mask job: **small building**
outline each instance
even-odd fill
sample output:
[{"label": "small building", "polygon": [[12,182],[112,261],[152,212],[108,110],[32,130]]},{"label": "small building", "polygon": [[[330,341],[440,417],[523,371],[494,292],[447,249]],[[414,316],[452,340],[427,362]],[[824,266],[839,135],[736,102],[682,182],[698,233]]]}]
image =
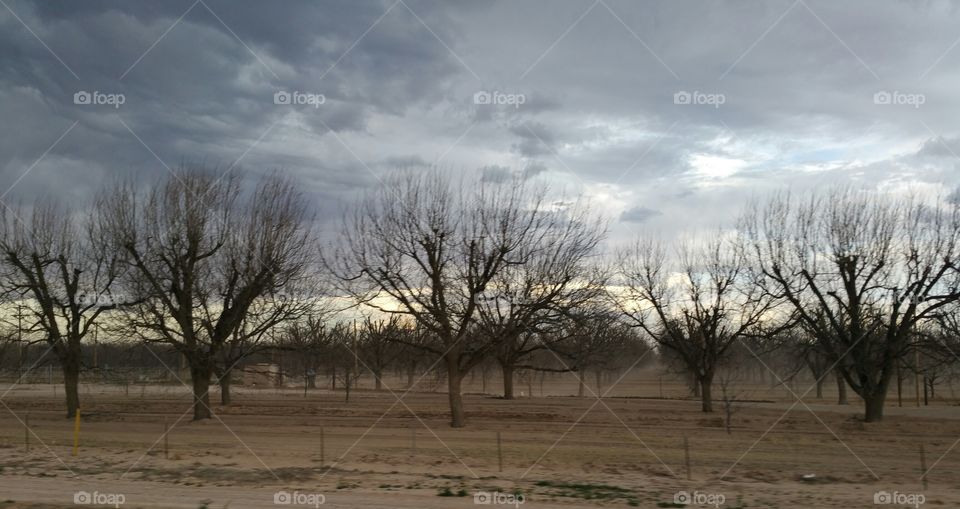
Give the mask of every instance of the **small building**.
[{"label": "small building", "polygon": [[249,387],[277,387],[280,385],[281,373],[279,365],[274,363],[258,363],[243,366],[243,385]]}]

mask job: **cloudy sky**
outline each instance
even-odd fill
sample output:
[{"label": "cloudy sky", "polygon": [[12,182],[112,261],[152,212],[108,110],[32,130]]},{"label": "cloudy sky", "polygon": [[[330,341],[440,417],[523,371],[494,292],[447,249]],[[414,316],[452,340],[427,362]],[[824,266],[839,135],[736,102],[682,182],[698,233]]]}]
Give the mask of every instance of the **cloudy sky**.
[{"label": "cloudy sky", "polygon": [[781,188],[800,189],[844,183],[885,191],[948,192],[960,183],[960,86],[960,5],[946,1],[716,1],[550,0],[488,1],[353,0],[268,3],[218,0],[85,2],[1,0],[0,15],[0,169],[0,199],[8,203],[44,195],[80,204],[105,181],[120,175],[149,183],[184,161],[254,174],[277,168],[299,175],[324,218],[333,219],[346,201],[398,169],[434,166],[496,180],[516,172],[570,193],[586,193],[613,222],[613,236],[620,239],[648,229],[665,231],[728,225],[745,199]]}]

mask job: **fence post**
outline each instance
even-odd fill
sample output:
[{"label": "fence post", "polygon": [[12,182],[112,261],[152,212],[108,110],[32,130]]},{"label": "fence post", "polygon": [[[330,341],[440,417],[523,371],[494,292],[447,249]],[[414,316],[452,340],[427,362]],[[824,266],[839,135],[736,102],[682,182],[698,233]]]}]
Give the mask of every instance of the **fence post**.
[{"label": "fence post", "polygon": [[919,449],[920,453],[921,469],[921,477],[923,488],[926,491],[928,487],[927,470],[925,453],[925,449],[923,443],[921,443]]},{"label": "fence post", "polygon": [[412,455],[416,455],[417,451],[416,438],[416,429],[412,427],[410,428],[411,436],[411,453]]},{"label": "fence post", "polygon": [[25,442],[25,452],[30,452],[30,442],[29,438],[30,434],[29,421],[29,414],[25,415],[24,427],[25,433],[24,432]]},{"label": "fence post", "polygon": [[168,442],[169,434],[169,424],[167,419],[165,417],[164,422],[164,451],[165,459],[169,459],[169,440]]},{"label": "fence post", "polygon": [[81,411],[79,407],[77,407],[75,415],[74,438],[72,454],[74,457],[78,456],[79,448],[79,439],[80,427]]},{"label": "fence post", "polygon": [[683,443],[685,458],[685,462],[687,478],[688,480],[692,480],[691,463],[689,449],[688,438],[685,434],[683,437]]},{"label": "fence post", "polygon": [[325,436],[324,427],[320,427],[320,462],[321,466],[325,466]]}]

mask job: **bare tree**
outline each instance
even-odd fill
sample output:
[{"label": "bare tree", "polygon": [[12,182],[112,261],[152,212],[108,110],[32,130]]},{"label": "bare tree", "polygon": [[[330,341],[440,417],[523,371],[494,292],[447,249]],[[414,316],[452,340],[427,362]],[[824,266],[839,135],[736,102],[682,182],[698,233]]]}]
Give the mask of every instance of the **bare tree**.
[{"label": "bare tree", "polygon": [[122,270],[120,254],[107,240],[97,215],[91,214],[82,219],[72,211],[66,210],[50,202],[37,202],[30,211],[23,210],[18,213],[4,207],[0,215],[0,247],[3,267],[0,284],[6,296],[17,300],[20,307],[15,323],[21,334],[24,330],[39,332],[59,360],[63,372],[68,417],[73,417],[80,405],[78,389],[81,361],[82,342],[102,314],[124,302],[125,298],[116,293],[115,283]]},{"label": "bare tree", "polygon": [[896,370],[898,360],[909,352],[917,325],[934,319],[960,298],[960,268],[957,264],[960,238],[960,210],[942,200],[896,199],[850,189],[839,189],[798,200],[786,195],[775,196],[763,205],[750,205],[741,222],[744,244],[751,253],[755,267],[764,276],[761,282],[766,293],[787,301],[800,322],[813,333],[847,383],[865,402],[865,421],[881,421],[889,383]]},{"label": "bare tree", "polygon": [[224,343],[215,360],[213,371],[221,391],[221,405],[230,405],[232,401],[230,388],[234,369],[247,358],[276,347],[277,338],[275,333],[278,325],[298,320],[309,314],[320,314],[320,307],[313,298],[302,296],[292,296],[271,294],[254,300],[246,314]]},{"label": "bare tree", "polygon": [[129,330],[148,341],[168,343],[184,356],[190,368],[194,401],[194,420],[210,418],[209,381],[231,340],[247,339],[300,316],[313,297],[307,294],[291,300],[309,273],[312,247],[305,200],[294,182],[278,175],[268,176],[241,202],[241,178],[231,175],[217,177],[201,169],[183,168],[151,189],[141,204],[132,188],[121,186],[116,190],[108,218],[115,237],[130,261],[128,286],[142,302],[128,309],[124,322]]},{"label": "bare tree", "polygon": [[537,334],[551,327],[557,327],[570,310],[582,307],[605,293],[606,273],[592,263],[591,258],[607,230],[602,222],[592,217],[588,207],[578,203],[558,211],[554,221],[546,222],[542,227],[548,231],[541,243],[520,246],[522,264],[509,265],[495,277],[478,303],[478,328],[497,343],[494,355],[501,368],[503,379],[504,399],[513,399],[514,374],[517,369],[542,370],[546,368],[525,364],[525,360],[533,353],[550,345],[547,339],[556,336]]},{"label": "bare tree", "polygon": [[320,315],[310,313],[286,326],[283,333],[279,339],[277,347],[282,350],[296,352],[295,359],[299,366],[304,378],[304,396],[308,390],[316,388],[316,377],[323,361],[330,349],[331,335]]},{"label": "bare tree", "polygon": [[722,364],[731,346],[738,341],[758,334],[765,315],[770,311],[773,301],[761,293],[753,282],[742,254],[718,235],[702,244],[683,244],[678,247],[675,257],[668,258],[665,248],[654,242],[639,242],[619,256],[619,265],[624,294],[617,299],[622,311],[663,349],[670,350],[678,356],[699,385],[703,412],[712,412],[712,383],[718,367]]},{"label": "bare tree", "polygon": [[591,371],[595,374],[597,381],[597,395],[601,390],[601,376],[604,371],[624,367],[623,363],[634,364],[636,358],[643,356],[649,348],[627,325],[621,322],[619,313],[595,302],[572,310],[567,314],[562,329],[552,333],[560,335],[559,340],[549,342],[548,351],[556,355],[562,368],[550,371],[572,371],[577,373],[578,383],[578,397],[584,397],[586,392],[586,381]]},{"label": "bare tree", "polygon": [[457,187],[448,177],[434,171],[397,177],[366,196],[345,219],[341,240],[325,258],[326,265],[339,281],[339,288],[360,302],[386,313],[408,315],[436,338],[437,344],[421,346],[441,358],[446,368],[452,427],[462,427],[466,423],[461,390],[462,378],[489,353],[497,338],[473,333],[480,301],[496,290],[492,284],[506,268],[526,263],[533,246],[543,245],[555,230],[549,227],[558,217],[546,208],[543,190],[532,190],[522,181],[504,183],[474,182]]},{"label": "bare tree", "polygon": [[360,326],[357,349],[362,364],[371,371],[374,377],[375,390],[382,390],[385,370],[403,356],[406,352],[407,347],[404,340],[410,336],[411,331],[403,324],[399,315],[391,315],[388,319],[375,320],[369,317],[364,319]]}]

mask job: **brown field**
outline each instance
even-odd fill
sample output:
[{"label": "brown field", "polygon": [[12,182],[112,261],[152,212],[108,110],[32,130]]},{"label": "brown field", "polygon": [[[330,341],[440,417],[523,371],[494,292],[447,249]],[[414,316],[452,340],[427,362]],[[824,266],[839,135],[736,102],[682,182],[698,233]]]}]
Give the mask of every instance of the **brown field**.
[{"label": "brown field", "polygon": [[[343,391],[236,388],[232,407],[214,409],[218,417],[210,422],[190,423],[188,389],[178,386],[123,387],[91,384],[83,387],[79,454],[72,457],[73,423],[64,419],[60,394],[50,385],[14,385],[0,401],[0,508],[73,507],[74,492],[123,493],[126,507],[296,507],[273,505],[273,495],[279,490],[324,494],[326,507],[403,508],[475,507],[473,496],[478,491],[522,492],[525,507],[672,507],[676,491],[722,494],[725,508],[875,507],[874,492],[924,493],[926,507],[960,507],[960,446],[960,407],[945,386],[931,407],[916,408],[911,397],[899,408],[893,394],[884,423],[863,424],[856,414],[862,410],[852,392],[850,407],[837,407],[831,382],[822,401],[809,394],[799,404],[786,387],[763,384],[741,385],[729,435],[724,426],[722,401],[710,417],[699,412],[699,401],[687,399],[684,386],[648,370],[626,376],[604,398],[560,396],[577,390],[572,375],[547,379],[543,396],[537,384],[516,386],[527,395],[513,402],[479,394],[478,379],[467,385],[468,428],[454,430],[447,426],[445,393],[355,390],[349,404],[343,402]],[[925,490],[921,481],[921,443],[930,469]],[[683,442],[687,438],[691,467],[688,480]],[[497,433],[502,437],[502,472],[498,460]],[[167,454],[163,434],[165,425],[170,427]],[[28,414],[30,451],[26,451],[26,422]],[[807,391],[807,383],[796,384],[797,394]],[[400,380],[390,380],[387,385],[402,387]]]}]

